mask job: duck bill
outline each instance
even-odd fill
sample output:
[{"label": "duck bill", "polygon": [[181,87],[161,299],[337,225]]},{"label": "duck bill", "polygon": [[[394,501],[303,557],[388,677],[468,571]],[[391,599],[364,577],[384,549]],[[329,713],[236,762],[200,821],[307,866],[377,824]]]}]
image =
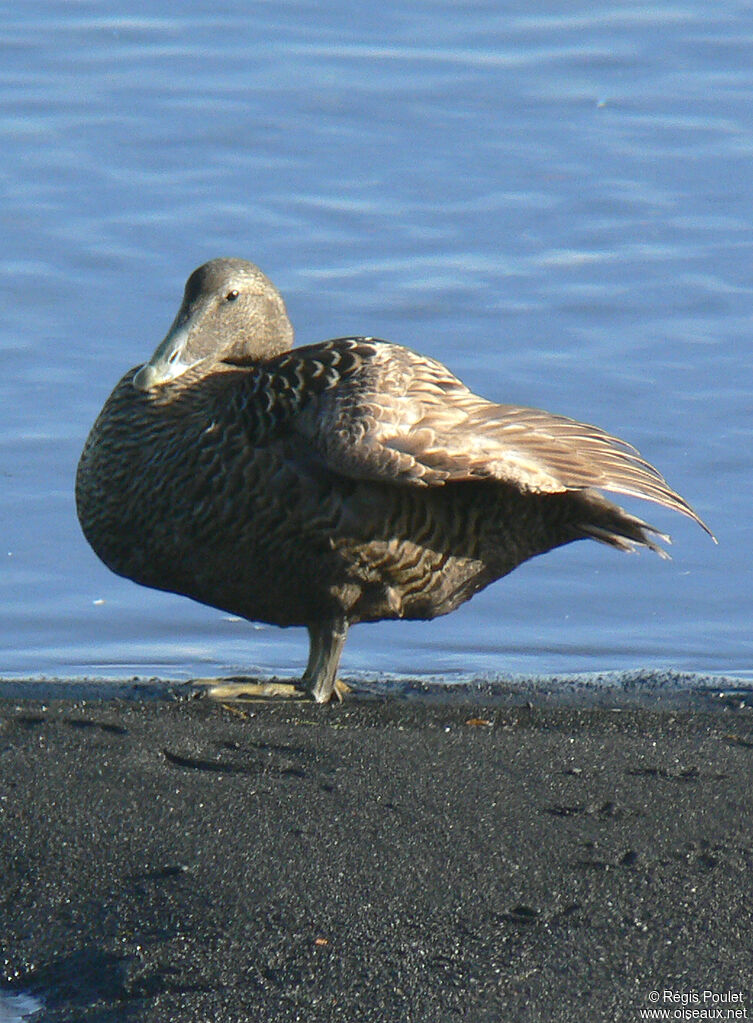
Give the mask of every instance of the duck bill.
[{"label": "duck bill", "polygon": [[190,321],[174,324],[149,361],[142,366],[135,374],[132,381],[135,388],[142,391],[147,391],[165,384],[180,376],[193,366],[196,361],[186,357],[186,351],[189,338]]}]

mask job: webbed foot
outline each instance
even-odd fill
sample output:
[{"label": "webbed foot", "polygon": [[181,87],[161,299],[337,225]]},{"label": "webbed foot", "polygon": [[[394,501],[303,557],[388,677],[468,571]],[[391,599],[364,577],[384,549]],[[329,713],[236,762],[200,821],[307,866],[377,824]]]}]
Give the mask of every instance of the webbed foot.
[{"label": "webbed foot", "polygon": [[205,687],[205,696],[220,701],[243,701],[273,699],[301,699],[307,695],[306,690],[301,687],[300,683],[286,683],[273,681],[267,682],[260,682],[226,679],[194,679],[192,685]]}]

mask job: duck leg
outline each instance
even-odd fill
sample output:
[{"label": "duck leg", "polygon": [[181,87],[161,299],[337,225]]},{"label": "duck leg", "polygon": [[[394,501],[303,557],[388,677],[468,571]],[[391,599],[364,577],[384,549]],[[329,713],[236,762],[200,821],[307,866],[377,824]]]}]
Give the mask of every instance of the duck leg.
[{"label": "duck leg", "polygon": [[341,701],[342,695],[336,676],[348,628],[348,620],[341,616],[328,621],[309,625],[310,649],[308,663],[302,678],[302,682],[316,703],[328,703],[334,694]]}]

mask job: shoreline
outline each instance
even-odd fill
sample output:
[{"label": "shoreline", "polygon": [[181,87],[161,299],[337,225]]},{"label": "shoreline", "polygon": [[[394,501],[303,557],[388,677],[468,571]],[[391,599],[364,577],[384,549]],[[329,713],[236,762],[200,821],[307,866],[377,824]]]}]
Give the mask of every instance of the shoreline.
[{"label": "shoreline", "polygon": [[[510,707],[530,704],[543,707],[621,708],[642,707],[648,709],[711,711],[753,704],[753,678],[717,673],[691,672],[672,669],[637,669],[538,675],[481,676],[464,678],[432,676],[348,675],[343,678],[352,689],[345,701],[370,699],[415,700],[428,704],[457,702],[490,704]],[[44,675],[24,677],[0,675],[0,700],[106,700],[144,701],[186,699],[205,694],[216,683],[235,685],[296,682],[295,676],[259,678],[248,676],[231,676],[220,678],[170,679],[153,676],[108,677],[96,676],[59,677]]]},{"label": "shoreline", "polygon": [[219,703],[195,693],[188,698],[37,700],[4,694],[0,682],[0,738],[4,791],[0,806],[2,991],[41,1000],[40,1023],[99,1021],[401,1021],[416,1023],[525,1021],[638,1020],[653,991],[738,993],[736,1005],[753,1015],[753,966],[749,955],[753,920],[753,714],[746,704],[744,684],[735,698],[714,697],[706,709],[531,704],[518,694],[455,693],[450,700],[409,693],[398,699],[369,694],[322,708],[303,700]]}]

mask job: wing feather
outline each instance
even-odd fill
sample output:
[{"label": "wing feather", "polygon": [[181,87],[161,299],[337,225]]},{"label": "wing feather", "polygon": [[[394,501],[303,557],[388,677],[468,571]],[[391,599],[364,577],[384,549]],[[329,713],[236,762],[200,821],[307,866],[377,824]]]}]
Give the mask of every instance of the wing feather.
[{"label": "wing feather", "polygon": [[[418,486],[439,486],[452,481],[495,479],[534,493],[553,493],[571,490],[600,489],[645,499],[683,513],[711,532],[686,500],[671,488],[658,470],[643,458],[633,446],[595,426],[533,408],[494,404],[474,394],[440,363],[397,345],[370,339],[346,339],[328,344],[351,344],[349,372],[300,408],[294,428],[311,442],[330,469],[353,478]],[[287,359],[306,351],[298,348]]]}]

